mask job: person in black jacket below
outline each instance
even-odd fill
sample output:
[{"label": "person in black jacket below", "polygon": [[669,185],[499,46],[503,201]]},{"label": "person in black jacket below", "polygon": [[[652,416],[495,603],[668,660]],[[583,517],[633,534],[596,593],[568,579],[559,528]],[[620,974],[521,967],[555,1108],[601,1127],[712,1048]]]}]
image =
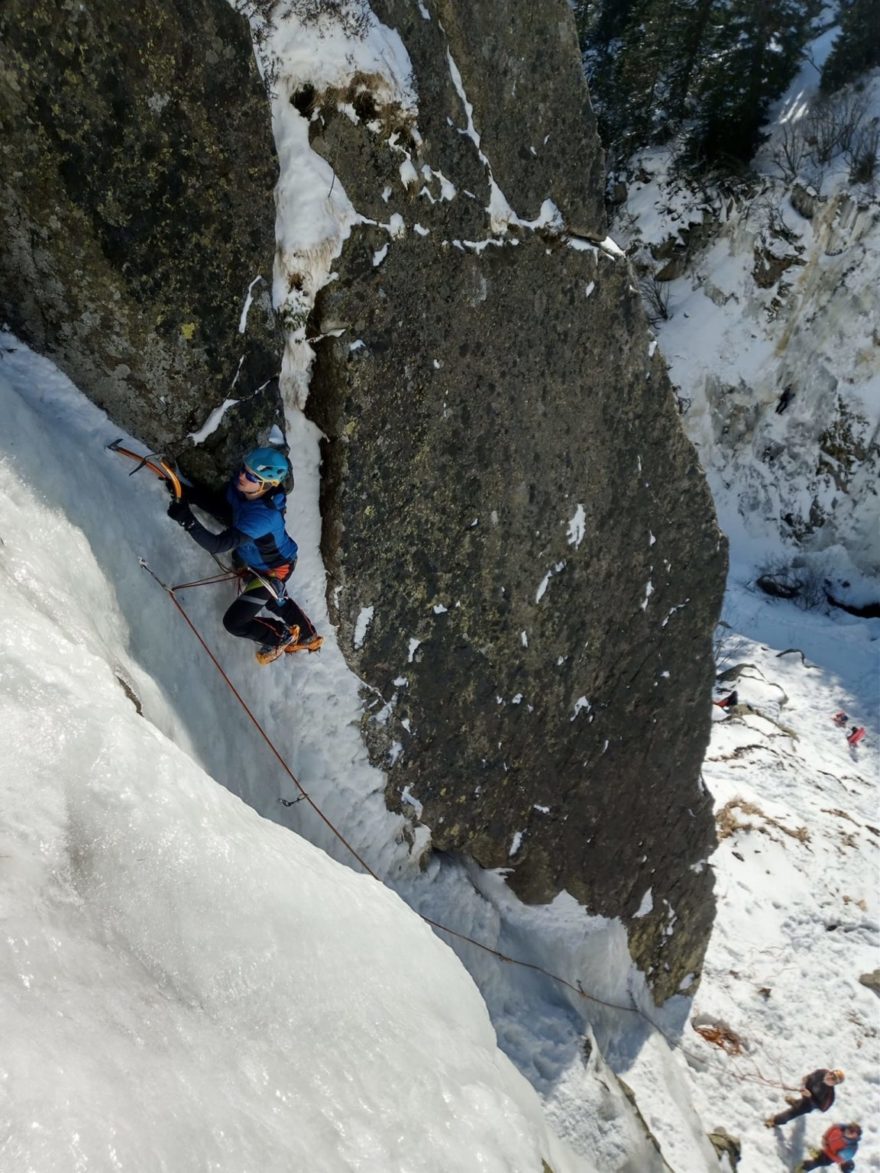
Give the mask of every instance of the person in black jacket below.
[{"label": "person in black jacket below", "polygon": [[799,1097],[787,1097],[790,1106],[787,1110],[767,1119],[764,1124],[769,1128],[778,1127],[800,1116],[816,1110],[824,1113],[833,1105],[835,1098],[835,1087],[844,1080],[844,1072],[839,1069],[818,1069],[805,1077],[802,1084]]}]

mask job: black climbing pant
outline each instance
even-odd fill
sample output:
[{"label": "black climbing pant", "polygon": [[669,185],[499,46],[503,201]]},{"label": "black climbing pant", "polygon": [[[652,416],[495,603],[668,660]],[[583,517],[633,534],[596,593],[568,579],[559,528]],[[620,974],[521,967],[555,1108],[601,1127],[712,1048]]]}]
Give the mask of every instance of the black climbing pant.
[{"label": "black climbing pant", "polygon": [[[223,625],[230,634],[264,645],[275,646],[286,634],[288,628],[295,625],[300,628],[300,639],[305,640],[317,635],[315,627],[297,604],[285,593],[283,581],[273,578],[266,578],[267,586],[256,579],[246,579],[245,587],[223,616]],[[259,613],[265,609],[280,618],[274,619]]]},{"label": "black climbing pant", "polygon": [[779,1126],[788,1122],[795,1118],[815,1110],[817,1106],[811,1097],[802,1097],[793,1104],[790,1108],[774,1117],[774,1125]]}]

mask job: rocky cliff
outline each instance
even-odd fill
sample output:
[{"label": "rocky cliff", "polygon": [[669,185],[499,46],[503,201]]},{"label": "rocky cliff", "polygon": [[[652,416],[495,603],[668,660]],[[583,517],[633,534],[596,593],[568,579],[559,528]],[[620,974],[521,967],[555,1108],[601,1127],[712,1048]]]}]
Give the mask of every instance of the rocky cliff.
[{"label": "rocky cliff", "polygon": [[663,995],[697,969],[712,915],[710,875],[696,867],[713,842],[709,801],[698,782],[712,669],[709,639],[719,604],[725,556],[702,475],[680,428],[663,362],[654,350],[628,266],[603,240],[599,147],[577,64],[576,41],[565,4],[537,20],[523,4],[507,4],[488,29],[471,5],[373,6],[401,36],[413,63],[419,115],[410,129],[398,127],[393,152],[384,136],[335,101],[310,94],[310,143],[330,164],[362,217],[379,225],[395,212],[403,222],[393,239],[378,225],[355,229],[319,298],[309,334],[320,337],[307,409],[325,433],[324,552],[342,645],[375,696],[364,724],[375,759],[388,771],[388,800],[430,828],[436,849],[466,852],[484,866],[509,869],[509,883],[526,901],[546,901],[565,888],[592,910],[628,919],[631,944]]},{"label": "rocky cliff", "polygon": [[[255,68],[247,23],[220,0],[180,0],[152,5],[11,0],[0,11],[0,309],[5,320],[37,349],[47,354],[119,423],[158,449],[176,448],[193,469],[210,476],[212,447],[222,464],[229,430],[253,435],[279,414],[275,375],[279,342],[269,294],[274,247],[272,194],[277,172],[264,91]],[[184,439],[229,397],[240,401],[202,454]],[[239,332],[249,294],[252,301],[244,332]]]},{"label": "rocky cliff", "polygon": [[[435,849],[467,853],[483,866],[508,869],[511,886],[526,900],[544,903],[566,888],[592,912],[625,919],[634,955],[663,998],[699,968],[712,917],[711,875],[702,864],[714,841],[710,803],[699,782],[713,672],[711,642],[723,584],[725,552],[707,491],[623,256],[605,238],[601,155],[583,82],[571,13],[564,0],[537,9],[518,0],[492,6],[387,0],[367,8],[341,2],[282,6],[300,51],[294,68],[272,51],[266,23],[281,9],[247,3],[272,98],[281,169],[275,296],[288,328],[285,385],[323,430],[323,549],[340,643],[365,684],[365,733],[375,761],[387,771],[387,800],[429,829]],[[6,312],[33,342],[54,355],[100,403],[150,442],[177,444],[227,392],[241,352],[237,330],[246,288],[265,263],[271,151],[237,17],[221,3],[190,2],[156,7],[94,4],[58,32],[6,14],[4,89],[18,105],[5,125],[10,239],[2,246]],[[315,189],[291,177],[308,154],[331,179],[316,202],[336,216],[338,237],[298,248],[290,227]],[[363,44],[380,29],[391,30],[411,70],[409,103],[396,101],[379,53],[370,68],[357,65]],[[264,322],[247,354],[249,387],[263,381],[272,328]],[[217,62],[192,61],[192,25],[212,29]],[[342,34],[353,46],[332,78],[327,63]],[[230,425],[242,436],[271,417],[268,412]],[[318,32],[313,58],[300,50]]]}]

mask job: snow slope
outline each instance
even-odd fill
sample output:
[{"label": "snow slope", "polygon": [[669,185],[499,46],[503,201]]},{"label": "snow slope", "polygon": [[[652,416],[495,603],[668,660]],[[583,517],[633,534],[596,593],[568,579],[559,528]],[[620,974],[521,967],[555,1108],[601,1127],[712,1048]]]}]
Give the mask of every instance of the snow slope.
[{"label": "snow slope", "polygon": [[[717,877],[718,913],[690,1025],[722,1025],[742,1040],[742,1056],[728,1059],[693,1032],[685,1040],[698,1109],[707,1126],[720,1125],[743,1140],[742,1173],[794,1167],[834,1119],[857,1119],[865,1129],[857,1169],[880,1169],[880,1130],[876,1116],[880,1063],[880,1005],[877,993],[857,980],[880,967],[880,829],[878,795],[880,773],[880,621],[803,612],[789,602],[770,601],[736,579],[735,571],[724,612],[729,626],[722,641],[718,671],[729,674],[719,695],[736,686],[740,706],[727,716],[719,709],[703,777],[715,798],[720,844],[711,861]],[[830,1120],[812,1116],[772,1133],[760,1121],[784,1108],[785,1088],[796,1090],[804,1075],[818,1067],[841,1067],[847,1073]],[[865,725],[868,734],[858,750],[850,750],[845,735],[852,725]],[[836,727],[831,717],[841,708],[850,715],[845,729]]]}]

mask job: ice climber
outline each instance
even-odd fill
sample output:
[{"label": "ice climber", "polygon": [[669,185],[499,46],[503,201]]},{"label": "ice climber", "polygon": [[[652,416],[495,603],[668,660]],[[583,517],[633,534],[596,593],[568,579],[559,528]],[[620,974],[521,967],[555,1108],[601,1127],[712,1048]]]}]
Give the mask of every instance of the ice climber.
[{"label": "ice climber", "polygon": [[790,1106],[787,1110],[765,1120],[767,1128],[778,1127],[797,1117],[817,1110],[824,1113],[833,1105],[835,1098],[835,1087],[844,1080],[844,1072],[838,1069],[819,1069],[804,1077],[799,1096],[787,1097]]},{"label": "ice climber", "polygon": [[852,1173],[855,1168],[854,1161],[863,1129],[857,1123],[848,1124],[835,1124],[826,1131],[822,1137],[821,1150],[815,1157],[805,1160],[799,1168],[804,1171],[814,1170],[821,1167],[836,1166],[844,1173]]},{"label": "ice climber", "polygon": [[[247,454],[223,491],[216,492],[196,486],[184,486],[184,498],[172,502],[167,511],[203,549],[215,555],[230,551],[244,583],[239,595],[222,617],[225,629],[234,635],[260,644],[255,656],[260,664],[268,664],[287,652],[317,652],[324,642],[309,619],[286,591],[286,583],[297,564],[298,546],[285,529],[286,485],[292,484],[291,466],[285,454],[275,447],[260,447]],[[208,530],[193,516],[191,505],[203,509],[226,527],[220,534]],[[278,619],[260,614],[265,609]]]}]

